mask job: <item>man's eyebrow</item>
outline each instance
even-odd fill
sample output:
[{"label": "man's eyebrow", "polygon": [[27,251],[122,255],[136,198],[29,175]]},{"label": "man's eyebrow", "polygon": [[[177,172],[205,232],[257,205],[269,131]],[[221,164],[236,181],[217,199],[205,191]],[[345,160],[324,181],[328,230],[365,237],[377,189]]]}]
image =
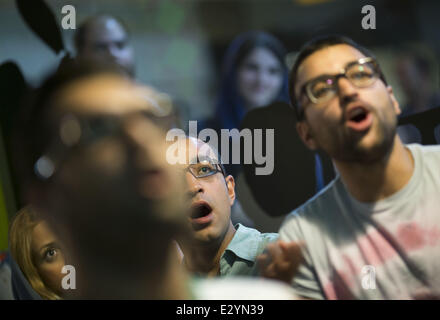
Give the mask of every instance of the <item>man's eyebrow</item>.
[{"label": "man's eyebrow", "polygon": [[298,93],[301,94],[306,85],[311,82],[316,80],[323,79],[330,77],[333,77],[341,73],[336,73],[338,74],[324,74],[311,78],[303,83],[299,88],[300,92]]},{"label": "man's eyebrow", "polygon": [[354,60],[349,62],[345,64],[343,68],[339,70],[339,72],[331,74],[325,73],[309,79],[310,80],[305,81],[301,88],[308,83],[312,81],[317,80],[322,78],[333,77],[343,73],[344,72],[346,72],[347,68],[352,65],[358,63],[359,59],[358,60]]},{"label": "man's eyebrow", "polygon": [[340,74],[340,71],[339,73],[331,74],[326,74],[328,73],[322,74],[320,75],[312,78],[304,82],[304,84],[306,84],[312,81],[317,80],[322,78],[322,79],[330,77],[334,77],[336,75]]}]

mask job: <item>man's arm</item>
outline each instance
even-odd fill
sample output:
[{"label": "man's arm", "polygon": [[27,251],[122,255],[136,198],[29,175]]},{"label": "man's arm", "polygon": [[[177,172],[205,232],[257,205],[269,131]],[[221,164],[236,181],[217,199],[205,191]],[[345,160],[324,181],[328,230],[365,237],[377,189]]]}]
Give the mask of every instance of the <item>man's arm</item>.
[{"label": "man's arm", "polygon": [[301,251],[302,243],[290,242],[286,242],[280,240],[268,244],[264,253],[258,256],[257,261],[260,271],[262,277],[281,281],[290,285],[295,274],[301,262],[303,262],[303,257]]},{"label": "man's arm", "polygon": [[262,276],[282,281],[291,285],[297,295],[311,299],[325,299],[325,295],[316,270],[312,260],[311,250],[320,250],[319,244],[314,241],[306,241],[307,237],[314,239],[314,228],[310,228],[308,221],[304,221],[302,217],[297,211],[288,216],[280,229],[280,241],[276,245],[268,246],[263,256],[258,259],[260,270]]}]

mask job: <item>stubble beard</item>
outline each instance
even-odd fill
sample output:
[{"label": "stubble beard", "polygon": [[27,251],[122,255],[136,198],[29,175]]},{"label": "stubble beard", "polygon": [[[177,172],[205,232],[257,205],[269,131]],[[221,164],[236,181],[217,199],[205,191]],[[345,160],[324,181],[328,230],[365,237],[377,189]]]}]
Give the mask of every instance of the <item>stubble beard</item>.
[{"label": "stubble beard", "polygon": [[325,150],[331,158],[339,162],[346,162],[370,165],[382,161],[387,158],[392,151],[397,130],[397,120],[393,120],[388,126],[385,120],[381,120],[377,116],[378,121],[376,126],[373,125],[370,129],[376,131],[369,133],[375,135],[373,144],[369,146],[363,146],[362,141],[365,135],[361,136],[344,132],[337,138],[333,139],[333,147]]}]

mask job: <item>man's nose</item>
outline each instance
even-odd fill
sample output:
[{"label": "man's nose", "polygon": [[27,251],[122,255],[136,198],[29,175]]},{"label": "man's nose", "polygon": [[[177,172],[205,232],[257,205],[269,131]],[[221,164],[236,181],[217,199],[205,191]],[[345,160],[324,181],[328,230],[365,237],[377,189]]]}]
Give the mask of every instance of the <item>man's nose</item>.
[{"label": "man's nose", "polygon": [[191,198],[195,196],[199,193],[203,193],[204,191],[202,184],[200,183],[200,179],[195,178],[192,174],[191,172],[186,172],[186,177],[188,188],[189,192],[188,190],[189,195]]},{"label": "man's nose", "polygon": [[354,99],[358,94],[358,90],[346,77],[342,76],[337,80],[338,89],[338,93],[341,104],[342,105],[346,104]]}]

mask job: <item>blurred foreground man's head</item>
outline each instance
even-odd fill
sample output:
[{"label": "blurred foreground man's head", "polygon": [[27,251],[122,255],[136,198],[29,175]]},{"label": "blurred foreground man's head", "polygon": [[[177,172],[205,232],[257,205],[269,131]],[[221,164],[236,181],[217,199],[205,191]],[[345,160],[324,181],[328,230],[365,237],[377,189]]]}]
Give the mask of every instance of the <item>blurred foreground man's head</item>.
[{"label": "blurred foreground man's head", "polygon": [[75,35],[74,42],[77,54],[77,60],[81,61],[114,63],[124,69],[132,78],[135,74],[134,65],[134,56],[133,49],[129,41],[129,34],[122,22],[114,17],[107,15],[97,15],[89,18],[80,25]]},{"label": "blurred foreground man's head", "polygon": [[33,98],[22,126],[20,146],[24,147],[21,154],[22,171],[25,177],[26,199],[46,214],[46,219],[71,255],[76,270],[77,288],[71,292],[74,297],[89,298],[168,298],[154,291],[154,284],[147,279],[154,279],[162,287],[166,286],[166,280],[161,279],[170,258],[171,239],[181,235],[185,226],[185,216],[182,212],[185,186],[182,170],[167,163],[165,137],[167,126],[166,116],[171,103],[167,96],[146,87],[141,87],[116,70],[94,66],[63,70],[46,81]]}]

